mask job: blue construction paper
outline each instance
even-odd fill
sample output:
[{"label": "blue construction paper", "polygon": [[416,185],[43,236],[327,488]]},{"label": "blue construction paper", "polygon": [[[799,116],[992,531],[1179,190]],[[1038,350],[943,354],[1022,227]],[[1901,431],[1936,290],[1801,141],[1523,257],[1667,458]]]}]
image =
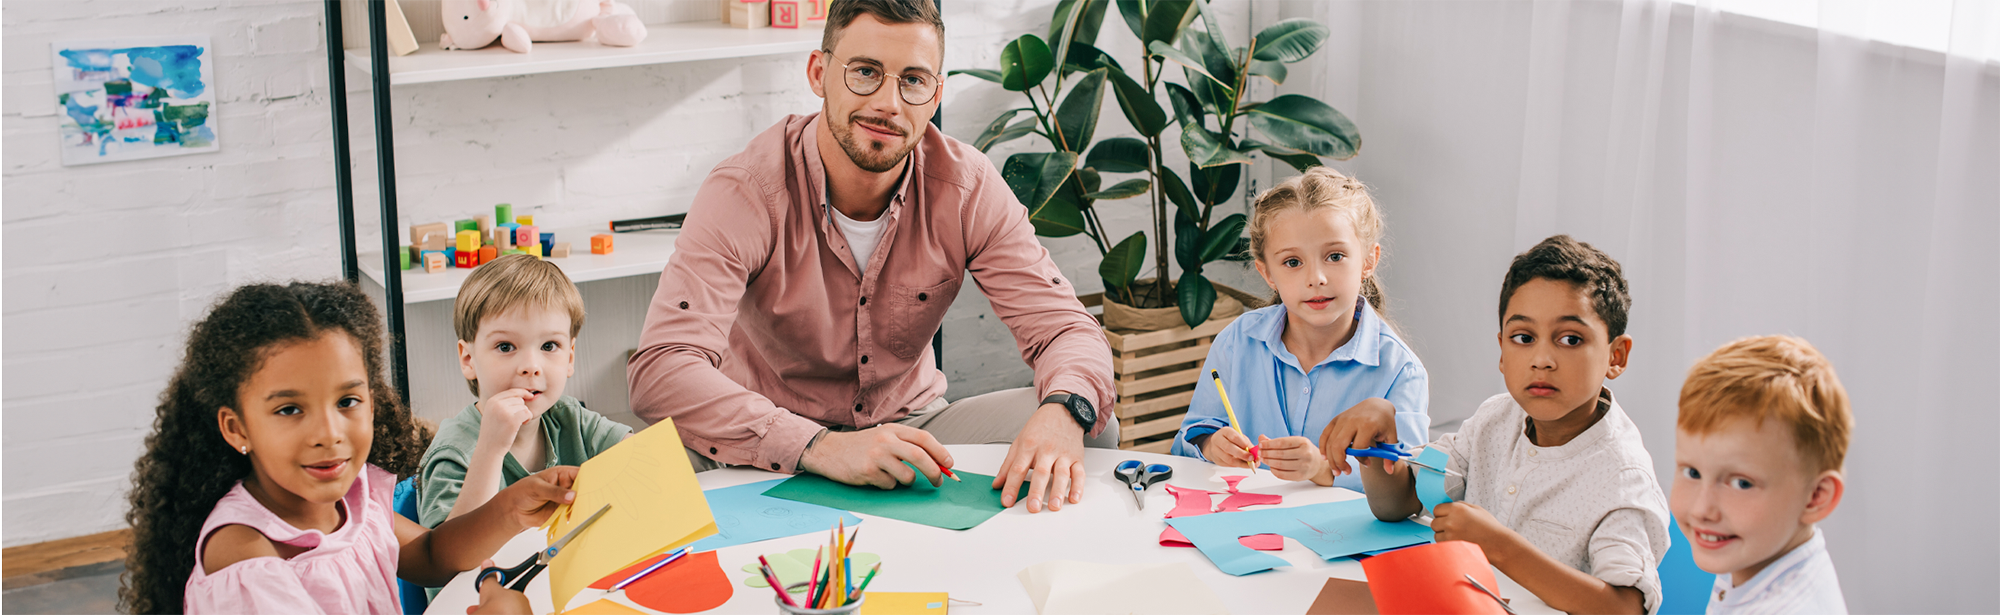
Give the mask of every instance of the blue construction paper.
[{"label": "blue construction paper", "polygon": [[[1411,469],[1416,472],[1415,481],[1417,494],[1424,508],[1424,514],[1430,515],[1437,504],[1453,502],[1446,492],[1444,482],[1447,474],[1426,468],[1410,465]],[[1438,468],[1447,468],[1451,455],[1433,447],[1424,449],[1417,457],[1416,461]]]},{"label": "blue construction paper", "polygon": [[1293,507],[1222,513],[1167,519],[1167,523],[1186,537],[1225,573],[1240,576],[1287,565],[1285,560],[1244,547],[1238,540],[1241,536],[1274,533],[1292,538],[1328,560],[1362,553],[1431,542],[1435,536],[1429,528],[1408,520],[1391,523],[1376,520],[1364,498],[1339,502]]},{"label": "blue construction paper", "polygon": [[763,496],[763,492],[786,479],[765,481],[705,491],[704,495],[717,526],[717,533],[689,545],[691,552],[705,551],[777,538],[824,531],[834,526],[837,519],[844,519],[847,526],[853,527],[862,521],[854,515],[825,506]]}]

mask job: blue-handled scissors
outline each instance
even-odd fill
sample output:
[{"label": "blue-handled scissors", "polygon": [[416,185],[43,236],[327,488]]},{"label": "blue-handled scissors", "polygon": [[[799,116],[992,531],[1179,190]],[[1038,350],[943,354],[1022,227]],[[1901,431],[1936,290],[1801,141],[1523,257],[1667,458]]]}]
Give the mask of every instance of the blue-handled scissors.
[{"label": "blue-handled scissors", "polygon": [[1126,460],[1117,465],[1114,473],[1131,488],[1135,501],[1140,509],[1144,509],[1143,494],[1151,485],[1171,479],[1173,472],[1172,467],[1165,464],[1145,464],[1137,460]]},{"label": "blue-handled scissors", "polygon": [[1411,453],[1400,443],[1377,443],[1373,446],[1366,449],[1345,448],[1346,455],[1357,457],[1372,457],[1392,461],[1400,461],[1455,477],[1464,478],[1461,473],[1445,468],[1436,467],[1416,460],[1415,455]]},{"label": "blue-handled scissors", "polygon": [[479,587],[490,574],[499,577],[499,583],[517,591],[524,591],[529,582],[543,570],[557,555],[561,549],[606,513],[610,507],[608,503],[574,528],[560,539],[516,566],[505,569],[494,567],[483,569],[475,580],[474,588]]}]

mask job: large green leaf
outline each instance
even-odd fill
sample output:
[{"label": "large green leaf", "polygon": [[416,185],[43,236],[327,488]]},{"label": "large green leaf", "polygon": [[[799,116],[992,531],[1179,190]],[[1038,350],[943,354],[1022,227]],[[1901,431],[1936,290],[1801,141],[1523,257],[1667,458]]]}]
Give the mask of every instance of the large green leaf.
[{"label": "large green leaf", "polygon": [[1047,76],[1054,66],[1052,52],[1043,40],[1032,34],[1026,34],[1008,43],[1001,51],[1001,71],[1003,88],[1012,91],[1025,91],[1041,83]]},{"label": "large green leaf", "polygon": [[1268,61],[1252,60],[1247,73],[1253,76],[1261,76],[1266,78],[1276,85],[1282,85],[1288,75],[1288,69],[1283,63],[1275,61]]},{"label": "large green leaf", "polygon": [[1072,11],[1079,6],[1083,6],[1070,30],[1069,40],[1073,43],[1094,45],[1111,0],[1062,0],[1057,6],[1050,24],[1049,41],[1063,41],[1063,25],[1070,22]]},{"label": "large green leaf", "polygon": [[1242,172],[1246,165],[1228,164],[1204,168],[1196,167],[1191,164],[1190,177],[1193,193],[1198,201],[1212,207],[1233,195],[1239,183]]},{"label": "large green leaf", "polygon": [[1117,244],[1105,254],[1099,268],[1100,276],[1108,287],[1121,288],[1129,286],[1145,265],[1147,240],[1143,232],[1135,232]]},{"label": "large green leaf", "polygon": [[1009,126],[982,145],[975,143],[982,152],[988,151],[991,147],[1035,133],[1038,125],[1036,118],[1030,117],[1021,120]]},{"label": "large green leaf", "polygon": [[1249,139],[1245,139],[1239,142],[1239,147],[1245,150],[1260,150],[1269,157],[1286,163],[1299,172],[1303,172],[1313,167],[1324,165],[1316,155],[1275,145],[1263,143]]},{"label": "large green leaf", "polygon": [[1061,139],[1059,147],[1065,151],[1076,152],[1084,151],[1091,141],[1102,110],[1104,84],[1108,69],[1098,69],[1090,72],[1070,87],[1070,92],[1062,101],[1056,112],[1056,117]]},{"label": "large green leaf", "polygon": [[1167,118],[1164,111],[1153,96],[1121,70],[1111,66],[1107,72],[1121,109],[1130,124],[1142,134],[1149,137],[1158,135],[1167,126]]},{"label": "large green leaf", "polygon": [[1161,57],[1190,71],[1189,78],[1190,82],[1195,81],[1193,74],[1199,74],[1220,84],[1220,78],[1210,73],[1205,63],[1201,60],[1163,42],[1155,42],[1149,48],[1155,56]]},{"label": "large green leaf", "polygon": [[1031,213],[1030,221],[1038,236],[1051,237],[1064,237],[1071,236],[1084,232],[1087,227],[1081,208],[1066,195],[1059,195],[1049,200],[1043,207]]},{"label": "large green leaf", "polygon": [[[1078,0],[1062,0],[1057,9],[1057,18],[1052,21],[1049,41],[1053,46],[1053,68],[1062,68],[1065,64],[1072,40],[1072,33],[1076,20],[1080,18],[1084,11],[1069,11]],[[1060,91],[1060,86],[1064,73],[1058,72],[1056,89]]]},{"label": "large green leaf", "polygon": [[1345,159],[1353,157],[1361,145],[1361,138],[1355,125],[1337,110],[1315,99],[1295,94],[1287,94],[1267,101],[1247,112],[1252,125],[1276,145],[1317,155]]},{"label": "large green leaf", "polygon": [[1152,48],[1151,43],[1158,41],[1173,45],[1178,41],[1187,26],[1198,13],[1193,0],[1155,0],[1150,3],[1147,13],[1143,31],[1140,37],[1142,44],[1148,49]]},{"label": "large green leaf", "polygon": [[[1197,5],[1206,33],[1204,37],[1205,43],[1218,50],[1226,50],[1230,48],[1219,18],[1206,0],[1197,0]],[[1227,80],[1234,82],[1233,68],[1236,63],[1236,58],[1224,56],[1208,58],[1212,72],[1218,69],[1218,65],[1215,61],[1220,60],[1220,69],[1229,73]]]},{"label": "large green leaf", "polygon": [[1148,8],[1150,4],[1147,0],[1117,0],[1119,12],[1125,22],[1135,38],[1144,39],[1144,25]]},{"label": "large green leaf", "polygon": [[1185,183],[1172,169],[1163,166],[1160,168],[1162,189],[1170,201],[1175,204],[1178,214],[1176,219],[1185,219],[1191,224],[1200,217],[1200,209]]},{"label": "large green leaf", "polygon": [[1122,71],[1122,67],[1112,56],[1093,46],[1079,41],[1072,41],[1071,46],[1067,53],[1063,69],[1067,72],[1083,72],[1102,67],[1108,67]]},{"label": "large green leaf", "polygon": [[1029,211],[1030,220],[1037,230],[1038,235],[1056,237],[1073,235],[1083,231],[1085,226],[1080,208],[1067,198],[1059,198],[1058,189],[1069,179],[1077,160],[1073,153],[1065,152],[1048,153],[1028,153],[1012,155],[1002,167],[1002,176],[1016,196]]},{"label": "large green leaf", "polygon": [[1185,35],[1182,47],[1188,55],[1200,60],[1206,69],[1206,73],[1216,80],[1221,87],[1233,89],[1235,85],[1236,75],[1235,57],[1230,53],[1229,48],[1215,41],[1209,34],[1198,31],[1191,31]]},{"label": "large green leaf", "polygon": [[1190,125],[1202,125],[1205,121],[1205,111],[1197,97],[1192,91],[1177,83],[1171,82],[1165,83],[1169,98],[1176,114],[1176,118],[1184,127]]},{"label": "large green leaf", "polygon": [[1203,263],[1199,260],[1203,232],[1196,219],[1185,216],[1176,216],[1174,223],[1174,253],[1175,261],[1183,271],[1198,271]]},{"label": "large green leaf", "polygon": [[1215,223],[1203,233],[1199,255],[1200,262],[1205,263],[1217,260],[1228,254],[1235,247],[1237,239],[1241,237],[1246,221],[1244,214],[1232,214]]},{"label": "large green leaf", "polygon": [[1330,30],[1325,26],[1304,17],[1285,20],[1266,28],[1255,36],[1255,51],[1252,58],[1256,60],[1290,63],[1297,62],[1315,53],[1329,36]]},{"label": "large green leaf", "polygon": [[1249,164],[1252,160],[1248,154],[1235,150],[1219,135],[1200,126],[1187,126],[1183,125],[1180,142],[1191,162],[1201,167],[1210,167],[1220,165]]},{"label": "large green leaf", "polygon": [[1211,282],[1203,275],[1199,269],[1184,271],[1176,286],[1179,310],[1185,323],[1191,328],[1201,326],[1211,315],[1216,298],[1216,292]]},{"label": "large green leaf", "polygon": [[1111,200],[1128,198],[1144,194],[1150,187],[1150,182],[1145,179],[1129,179],[1110,188],[1088,194],[1084,197],[1094,200]]},{"label": "large green leaf", "polygon": [[1008,124],[1022,111],[1030,111],[1026,108],[1017,108],[1004,111],[994,119],[974,141],[974,146],[984,152],[991,146],[994,138],[998,136],[1006,129]]},{"label": "large green leaf", "polygon": [[1138,139],[1127,137],[1119,137],[1103,140],[1093,147],[1086,158],[1084,166],[1095,169],[1100,172],[1121,173],[1143,172],[1148,170],[1151,152],[1147,143]]},{"label": "large green leaf", "polygon": [[948,71],[947,76],[953,76],[962,74],[969,75],[996,83],[1004,84],[1003,76],[1000,71],[991,69],[961,69]]},{"label": "large green leaf", "polygon": [[1226,117],[1224,104],[1231,102],[1235,99],[1234,90],[1215,81],[1196,77],[1192,70],[1187,70],[1186,75],[1189,86],[1200,106],[1207,113],[1216,115],[1219,121]]}]

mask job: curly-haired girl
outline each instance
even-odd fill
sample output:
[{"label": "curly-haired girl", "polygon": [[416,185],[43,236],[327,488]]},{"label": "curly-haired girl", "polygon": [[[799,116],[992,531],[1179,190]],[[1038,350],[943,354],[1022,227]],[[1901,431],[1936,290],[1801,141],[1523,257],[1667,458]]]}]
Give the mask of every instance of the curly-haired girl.
[{"label": "curly-haired girl", "polygon": [[[162,396],[145,454],[137,461],[127,520],[135,532],[120,602],[126,612],[398,612],[396,577],[435,586],[476,565],[525,528],[539,525],[560,503],[571,500],[575,467],[554,468],[514,484],[481,509],[430,530],[392,512],[391,499],[396,476],[412,474],[424,449],[410,415],[382,376],[382,329],[374,305],[351,283],[254,284],[234,290],[191,329],[184,358]],[[513,592],[508,604],[525,606],[525,599]]]}]

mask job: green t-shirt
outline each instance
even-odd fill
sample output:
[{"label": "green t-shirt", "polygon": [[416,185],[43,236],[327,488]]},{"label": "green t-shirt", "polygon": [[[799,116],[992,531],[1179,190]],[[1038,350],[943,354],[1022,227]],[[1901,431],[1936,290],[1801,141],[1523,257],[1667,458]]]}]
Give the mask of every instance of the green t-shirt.
[{"label": "green t-shirt", "polygon": [[[481,415],[474,404],[439,425],[438,433],[423,457],[419,477],[418,502],[419,522],[426,527],[435,528],[447,518],[461,491],[471,455],[476,445],[481,424]],[[628,426],[611,420],[587,409],[575,398],[564,396],[540,417],[547,444],[547,466],[579,465],[622,441],[633,430]],[[510,452],[502,460],[502,488],[531,475]]]}]

